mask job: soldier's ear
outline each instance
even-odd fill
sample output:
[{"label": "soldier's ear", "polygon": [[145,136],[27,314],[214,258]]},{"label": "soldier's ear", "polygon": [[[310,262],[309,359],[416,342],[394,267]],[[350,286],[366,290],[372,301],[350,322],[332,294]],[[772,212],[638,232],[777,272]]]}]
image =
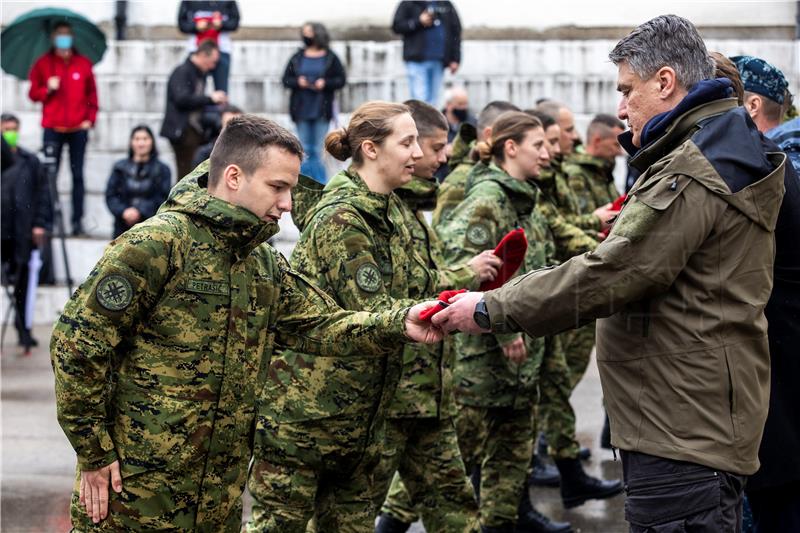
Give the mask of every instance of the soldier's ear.
[{"label": "soldier's ear", "polygon": [[378,155],[377,149],[377,145],[371,140],[364,140],[361,145],[361,149],[364,157],[373,161],[377,159]]},{"label": "soldier's ear", "polygon": [[507,139],[504,144],[504,153],[511,157],[515,157],[517,153],[518,146],[516,142],[512,139]]},{"label": "soldier's ear", "polygon": [[237,165],[233,164],[229,164],[223,171],[223,181],[229,190],[238,191],[244,178],[241,168]]}]

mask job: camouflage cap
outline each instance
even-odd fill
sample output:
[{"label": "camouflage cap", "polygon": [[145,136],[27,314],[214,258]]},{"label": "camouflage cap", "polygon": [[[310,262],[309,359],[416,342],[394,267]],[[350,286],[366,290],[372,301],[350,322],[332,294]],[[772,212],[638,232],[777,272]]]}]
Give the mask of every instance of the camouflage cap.
[{"label": "camouflage cap", "polygon": [[783,73],[777,68],[762,59],[751,56],[734,56],[729,58],[735,63],[740,74],[744,85],[745,90],[759,94],[772,100],[779,104],[783,104],[788,83]]}]

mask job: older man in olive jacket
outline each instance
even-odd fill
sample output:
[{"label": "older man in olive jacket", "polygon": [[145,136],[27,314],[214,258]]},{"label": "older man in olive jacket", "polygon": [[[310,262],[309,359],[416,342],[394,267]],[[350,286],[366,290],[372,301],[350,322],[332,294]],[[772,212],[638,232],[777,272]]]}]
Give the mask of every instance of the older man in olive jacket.
[{"label": "older man in olive jacket", "polygon": [[620,140],[633,157],[630,163],[642,172],[609,236],[595,251],[573,258],[559,267],[532,272],[495,291],[465,295],[433,320],[448,331],[523,330],[538,337],[567,328],[576,320],[597,319],[597,358],[615,446],[621,449],[627,491],[626,516],[634,533],[667,526],[694,531],[735,531],[740,527],[743,478],[758,470],[758,449],[768,409],[770,368],[765,308],[773,282],[774,231],[784,189],[785,153],[765,153],[756,127],[729,92],[729,79],[710,79],[715,69],[693,24],[674,15],[658,17],[638,27],[615,47],[609,56],[618,67],[619,115],[631,128]]}]

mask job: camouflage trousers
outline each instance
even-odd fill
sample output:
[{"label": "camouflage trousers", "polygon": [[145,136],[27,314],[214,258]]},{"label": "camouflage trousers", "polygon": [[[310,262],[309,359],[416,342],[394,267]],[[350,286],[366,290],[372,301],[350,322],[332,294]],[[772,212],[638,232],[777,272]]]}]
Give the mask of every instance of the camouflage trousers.
[{"label": "camouflage trousers", "polygon": [[361,418],[329,418],[322,420],[276,424],[264,423],[264,429],[257,433],[254,459],[247,485],[254,499],[252,518],[247,527],[247,532],[292,533],[304,533],[310,521],[314,524],[310,531],[352,533],[372,533],[379,506],[385,494],[385,484],[374,475],[381,458],[383,443],[383,422],[372,432]]},{"label": "camouflage trousers", "polygon": [[544,431],[548,442],[550,455],[556,458],[577,458],[580,448],[576,440],[575,414],[570,402],[570,397],[573,389],[570,371],[563,348],[563,334],[551,337],[547,337],[545,343],[545,354],[542,365],[539,384],[540,396],[537,414],[540,430]]},{"label": "camouflage trousers", "polygon": [[595,344],[595,339],[596,321],[583,326],[577,329],[568,330],[560,335],[566,360],[570,373],[570,381],[571,389],[574,389],[583,377],[590,361],[591,352]]},{"label": "camouflage trousers", "polygon": [[467,471],[471,472],[476,468],[480,467],[479,508],[480,524],[484,527],[498,527],[516,524],[518,505],[526,487],[533,444],[532,421],[532,409],[516,409],[501,407],[487,408],[461,405],[456,420],[459,444]]},{"label": "camouflage trousers", "polygon": [[478,532],[479,528],[477,503],[460,454],[455,426],[452,417],[441,420],[432,418],[420,419],[391,419],[387,421],[386,444],[378,475],[391,482],[388,496],[381,511],[407,523],[415,522],[421,516],[427,531],[450,533]]}]

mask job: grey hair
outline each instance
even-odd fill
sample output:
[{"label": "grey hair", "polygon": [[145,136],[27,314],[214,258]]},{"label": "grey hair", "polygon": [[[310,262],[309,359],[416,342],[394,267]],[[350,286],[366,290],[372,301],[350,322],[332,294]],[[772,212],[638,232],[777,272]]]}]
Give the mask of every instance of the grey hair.
[{"label": "grey hair", "polygon": [[701,80],[714,77],[715,64],[696,28],[690,21],[676,15],[662,15],[640,25],[618,43],[609,54],[609,59],[616,65],[626,61],[634,73],[642,79],[650,79],[661,67],[668,66],[675,70],[678,84],[687,90]]}]

